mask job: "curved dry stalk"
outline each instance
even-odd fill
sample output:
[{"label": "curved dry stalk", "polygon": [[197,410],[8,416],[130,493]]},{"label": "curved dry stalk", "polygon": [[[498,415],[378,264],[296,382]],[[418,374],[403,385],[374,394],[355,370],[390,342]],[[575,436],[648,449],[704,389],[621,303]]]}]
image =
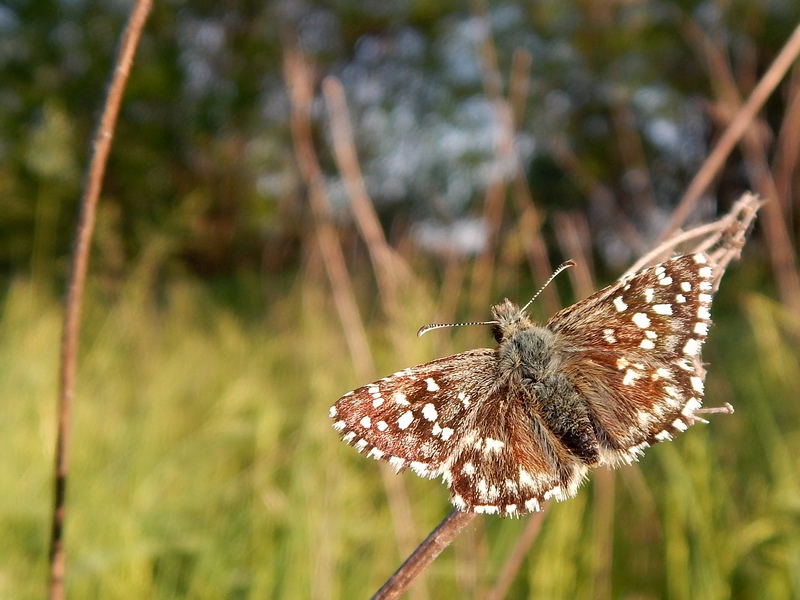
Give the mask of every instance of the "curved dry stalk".
[{"label": "curved dry stalk", "polygon": [[55,453],[54,497],[49,554],[49,573],[48,598],[55,600],[64,598],[65,553],[63,535],[66,506],[66,484],[69,466],[69,447],[72,403],[77,369],[77,348],[83,292],[95,219],[96,209],[115,126],[123,93],[138,42],[152,4],[151,0],[137,0],[123,33],[103,111],[92,145],[92,154],[85,181],[68,284],[61,342],[59,391],[57,407],[58,420]]},{"label": "curved dry stalk", "polygon": [[661,236],[659,242],[666,240],[682,225],[697,202],[709,187],[719,172],[730,153],[751,125],[755,116],[778,85],[788,70],[800,54],[800,25],[793,33],[740,110],[736,114],[697,174],[690,183]]},{"label": "curved dry stalk", "polygon": [[390,316],[395,319],[400,308],[398,304],[398,287],[409,280],[410,272],[406,264],[395,252],[388,243],[368,193],[358,161],[344,90],[339,79],[328,76],[322,81],[322,88],[330,118],[332,147],[339,170],[351,201],[351,208],[356,224],[367,247],[372,262],[383,304]]},{"label": "curved dry stalk", "polygon": [[686,245],[694,252],[701,251],[709,252],[718,267],[717,271],[720,277],[729,263],[738,257],[758,211],[763,203],[757,195],[747,192],[736,201],[729,212],[714,222],[700,226],[673,236],[643,256],[624,273],[623,277],[633,274],[647,265],[670,256],[681,246]]},{"label": "curved dry stalk", "polygon": [[414,551],[399,568],[372,597],[372,600],[386,600],[398,597],[457,536],[463,528],[477,516],[476,513],[462,512],[454,508],[445,518]]},{"label": "curved dry stalk", "polygon": [[[681,234],[665,242],[642,258],[629,272],[636,271],[662,257],[671,255],[678,246],[692,242],[689,251],[706,251],[715,265],[714,285],[717,286],[729,263],[739,257],[747,235],[762,203],[757,196],[747,192],[734,205],[729,213],[716,221]],[[407,588],[410,584],[441,552],[476,515],[454,509],[411,555],[373,597],[378,599],[395,598]],[[501,598],[508,588],[521,564],[525,553],[532,543],[538,531],[538,520],[542,520],[542,515],[530,515],[532,521],[510,555],[492,592],[492,598]],[[607,566],[597,561],[597,571],[600,583],[607,589]],[[699,409],[697,413],[733,412],[729,404],[721,408]],[[611,525],[606,522],[598,533],[599,538],[608,540]],[[611,494],[606,490],[603,500],[608,502]]]},{"label": "curved dry stalk", "polygon": [[502,568],[493,588],[487,597],[488,600],[502,600],[507,594],[531,545],[538,535],[540,529],[544,519],[545,510],[529,516],[525,528],[507,558]]}]

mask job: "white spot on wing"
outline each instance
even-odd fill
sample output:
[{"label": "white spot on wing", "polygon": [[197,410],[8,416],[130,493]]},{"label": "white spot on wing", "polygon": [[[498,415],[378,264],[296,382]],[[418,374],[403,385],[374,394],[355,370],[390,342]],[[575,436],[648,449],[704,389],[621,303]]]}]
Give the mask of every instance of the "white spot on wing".
[{"label": "white spot on wing", "polygon": [[485,478],[482,478],[478,480],[476,488],[477,489],[478,497],[482,500],[486,501],[488,494],[488,485]]},{"label": "white spot on wing", "polygon": [[405,394],[399,391],[395,391],[392,396],[393,401],[401,405],[410,405]]},{"label": "white spot on wing", "polygon": [[669,304],[656,304],[652,306],[653,312],[660,315],[666,315],[668,316],[673,314],[672,310],[672,306]]},{"label": "white spot on wing", "polygon": [[700,342],[695,339],[689,339],[685,344],[682,351],[687,356],[693,356],[697,355],[700,350],[701,346]]},{"label": "white spot on wing", "polygon": [[427,464],[420,462],[412,461],[409,465],[412,470],[420,477],[430,477],[430,471]]},{"label": "white spot on wing", "polygon": [[613,303],[618,312],[622,312],[626,310],[627,310],[628,306],[623,300],[621,296],[619,296],[614,299]]},{"label": "white spot on wing", "polygon": [[381,420],[376,423],[376,426],[378,430],[382,432],[387,430],[388,426],[386,422]]},{"label": "white spot on wing", "polygon": [[519,472],[519,482],[521,486],[534,487],[535,485],[535,481],[531,476],[524,468],[520,467]]},{"label": "white spot on wing", "polygon": [[438,416],[438,413],[435,407],[432,403],[428,403],[424,405],[422,410],[422,414],[425,419],[432,422],[436,420]]},{"label": "white spot on wing", "polygon": [[333,428],[338,431],[340,431],[344,429],[346,425],[344,421],[340,420],[341,421],[338,421],[333,424]]},{"label": "white spot on wing", "polygon": [[643,313],[639,312],[634,314],[632,318],[633,323],[643,330],[651,326],[651,322],[648,316]]},{"label": "white spot on wing", "polygon": [[365,428],[369,428],[371,425],[371,420],[369,416],[365,416],[360,420],[360,424]]},{"label": "white spot on wing", "polygon": [[692,417],[694,413],[697,409],[701,408],[701,403],[695,398],[690,398],[689,400],[681,412],[685,416]]},{"label": "white spot on wing", "polygon": [[454,431],[453,429],[446,427],[442,429],[441,438],[444,441],[446,441],[453,435]]},{"label": "white spot on wing", "polygon": [[559,499],[562,497],[562,491],[560,486],[556,486],[551,489],[545,492],[543,496],[545,500],[546,500],[552,497]]},{"label": "white spot on wing", "polygon": [[484,441],[485,442],[484,451],[487,452],[498,451],[504,447],[505,443],[502,441],[498,440],[488,437],[486,437]]},{"label": "white spot on wing", "polygon": [[440,390],[440,389],[439,385],[435,382],[433,378],[430,377],[425,380],[427,384],[427,391],[432,392],[436,392]]},{"label": "white spot on wing", "polygon": [[639,374],[631,369],[627,369],[624,377],[622,383],[623,385],[627,385],[629,386],[633,384],[640,376]]},{"label": "white spot on wing", "polygon": [[487,505],[476,505],[473,509],[475,513],[482,514],[495,514],[499,512],[499,508],[497,506]]},{"label": "white spot on wing", "polygon": [[414,419],[413,415],[411,411],[407,411],[397,419],[398,427],[402,430],[404,430],[411,424]]}]

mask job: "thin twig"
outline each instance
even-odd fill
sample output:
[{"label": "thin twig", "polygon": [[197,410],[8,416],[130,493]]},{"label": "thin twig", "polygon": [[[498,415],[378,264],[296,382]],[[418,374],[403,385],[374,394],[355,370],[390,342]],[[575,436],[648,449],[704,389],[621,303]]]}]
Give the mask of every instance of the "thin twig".
[{"label": "thin twig", "polygon": [[327,200],[323,174],[313,146],[310,115],[313,96],[313,83],[312,68],[301,54],[287,46],[283,64],[284,77],[290,94],[291,113],[290,120],[292,138],[299,168],[308,188],[308,197],[314,219],[314,231],[332,291],[332,298],[338,313],[349,350],[360,376],[368,377],[374,375],[374,366],[368,343],[365,329],[360,317],[352,286]]},{"label": "thin twig", "polygon": [[737,257],[744,244],[746,235],[752,225],[758,210],[764,203],[756,196],[749,192],[742,195],[734,204],[730,211],[716,221],[695,228],[672,237],[646,254],[629,268],[622,276],[628,276],[638,271],[647,265],[670,256],[681,246],[692,242],[691,251],[712,251],[712,258],[717,265],[725,268],[729,262]]},{"label": "thin twig", "polygon": [[72,403],[76,378],[77,360],[77,349],[83,293],[98,200],[122,97],[138,42],[152,4],[151,0],[137,0],[122,36],[101,118],[92,145],[92,154],[85,180],[85,187],[81,202],[67,292],[60,355],[60,376],[57,408],[58,424],[55,452],[54,497],[49,554],[49,574],[48,597],[52,600],[59,600],[64,597],[65,553],[63,538],[66,509],[66,486],[69,467],[69,447]]},{"label": "thin twig", "polygon": [[453,509],[445,518],[417,548],[400,567],[373,596],[372,600],[385,600],[398,597],[455,538],[464,527],[476,517],[476,513],[463,512]]},{"label": "thin twig", "polygon": [[372,202],[369,196],[358,162],[344,91],[340,82],[331,76],[323,79],[322,88],[330,117],[332,147],[342,179],[351,201],[351,209],[360,232],[369,252],[384,307],[390,317],[395,318],[400,308],[398,302],[398,286],[409,278],[410,272],[405,264],[389,245],[387,241]]},{"label": "thin twig", "polygon": [[800,26],[798,26],[751,94],[747,101],[738,112],[718,141],[715,147],[691,182],[673,213],[669,222],[660,236],[659,241],[667,240],[685,221],[697,202],[707,190],[719,172],[730,153],[750,126],[755,116],[775,89],[800,53]]},{"label": "thin twig", "polygon": [[[302,54],[286,44],[284,60],[284,77],[290,93],[292,138],[299,167],[308,187],[308,195],[314,220],[314,231],[332,291],[332,297],[338,313],[350,354],[360,379],[369,380],[375,377],[374,361],[369,346],[363,321],[360,316],[353,286],[332,216],[325,188],[323,173],[313,143],[310,115],[313,96],[313,67]],[[411,512],[402,479],[396,478],[394,473],[387,465],[380,470],[389,501],[398,549],[403,556],[414,546]]]},{"label": "thin twig", "polygon": [[530,547],[537,537],[544,519],[545,511],[543,506],[543,510],[529,516],[525,528],[505,561],[493,588],[487,597],[487,600],[500,600],[505,597],[513,582]]},{"label": "thin twig", "polygon": [[[752,186],[766,203],[762,220],[765,241],[770,257],[775,279],[781,299],[789,307],[800,311],[800,280],[798,276],[794,252],[777,186],[767,158],[769,137],[767,125],[755,117],[753,125],[745,131],[740,142],[744,165]],[[740,109],[741,100],[735,77],[722,47],[716,43],[700,27],[690,26],[686,30],[697,40],[696,44],[705,58],[721,110],[716,111],[723,120]]]}]

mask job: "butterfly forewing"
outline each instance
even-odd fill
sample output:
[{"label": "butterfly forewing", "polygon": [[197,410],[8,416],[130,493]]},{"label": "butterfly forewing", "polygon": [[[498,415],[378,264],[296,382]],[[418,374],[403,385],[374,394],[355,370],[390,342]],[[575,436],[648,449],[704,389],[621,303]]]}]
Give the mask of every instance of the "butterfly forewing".
[{"label": "butterfly forewing", "polygon": [[569,351],[564,353],[563,367],[576,390],[586,400],[606,439],[605,449],[620,451],[617,460],[628,461],[647,444],[671,438],[676,431],[684,431],[692,422],[692,414],[702,403],[704,372],[697,359],[710,325],[710,305],[712,298],[712,272],[705,254],[678,257],[624,279],[556,314],[547,322],[547,327],[559,335],[562,343]]},{"label": "butterfly forewing", "polygon": [[497,377],[496,349],[476,349],[436,360],[401,371],[342,396],[331,409],[331,415],[335,420],[334,427],[341,432],[342,439],[374,458],[386,460],[398,471],[409,467],[422,476],[434,477],[439,475],[444,463],[464,431],[463,423],[469,420],[469,413],[475,410],[477,401],[486,396]]}]

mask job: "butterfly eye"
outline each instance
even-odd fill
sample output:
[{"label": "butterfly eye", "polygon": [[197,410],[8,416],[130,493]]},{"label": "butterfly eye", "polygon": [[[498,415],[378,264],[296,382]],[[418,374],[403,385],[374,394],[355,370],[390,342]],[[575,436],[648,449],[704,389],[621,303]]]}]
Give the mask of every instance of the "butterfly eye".
[{"label": "butterfly eye", "polygon": [[499,324],[494,324],[492,327],[492,334],[496,342],[499,343],[503,341],[503,330]]}]

